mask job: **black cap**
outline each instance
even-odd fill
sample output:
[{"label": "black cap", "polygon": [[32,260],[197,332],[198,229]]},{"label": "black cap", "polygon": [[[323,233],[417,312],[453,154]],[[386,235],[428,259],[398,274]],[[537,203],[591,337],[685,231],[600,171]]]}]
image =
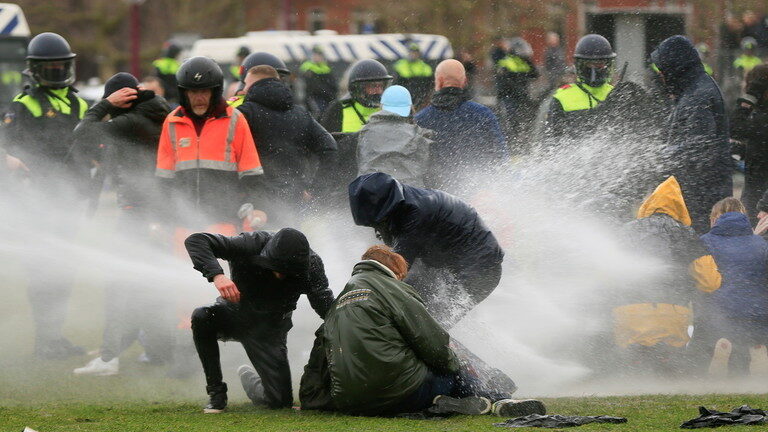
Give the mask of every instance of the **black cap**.
[{"label": "black cap", "polygon": [[277,232],[266,244],[259,255],[253,258],[253,262],[261,267],[277,272],[289,275],[308,275],[309,269],[310,249],[308,241],[304,234],[297,230],[292,228],[284,228]]},{"label": "black cap", "polygon": [[104,91],[102,98],[106,98],[113,93],[121,89],[126,87],[130,88],[137,89],[139,82],[132,74],[124,72],[119,72],[108,79],[105,84]]}]

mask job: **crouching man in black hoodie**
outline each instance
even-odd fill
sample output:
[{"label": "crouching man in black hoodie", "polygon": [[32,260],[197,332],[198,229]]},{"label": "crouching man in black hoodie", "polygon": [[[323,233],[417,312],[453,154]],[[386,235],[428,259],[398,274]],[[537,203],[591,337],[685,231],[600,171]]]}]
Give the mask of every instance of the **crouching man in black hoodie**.
[{"label": "crouching man in black hoodie", "polygon": [[[186,238],[185,245],[195,268],[217,288],[221,295],[213,305],[197,308],[192,315],[193,339],[205,373],[209,400],[204,413],[221,413],[227,406],[227,386],[223,381],[217,340],[235,340],[241,342],[255,369],[244,365],[238,371],[246,393],[255,405],[265,405],[270,408],[291,407],[293,396],[286,344],[287,333],[292,326],[291,316],[300,294],[306,294],[313,309],[323,318],[333,301],[322,261],[310,248],[306,237],[296,229],[286,228],[274,234],[262,231],[245,233],[232,237],[215,234],[197,233]],[[216,258],[229,261],[231,278],[226,277]]]}]

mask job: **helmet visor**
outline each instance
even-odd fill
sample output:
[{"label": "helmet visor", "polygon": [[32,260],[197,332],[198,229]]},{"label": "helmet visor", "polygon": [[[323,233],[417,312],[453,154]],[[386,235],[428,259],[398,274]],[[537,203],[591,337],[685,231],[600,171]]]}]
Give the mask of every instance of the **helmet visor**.
[{"label": "helmet visor", "polygon": [[589,86],[594,87],[601,86],[609,80],[612,73],[613,59],[576,59],[577,75],[580,80]]},{"label": "helmet visor", "polygon": [[392,79],[382,79],[380,80],[369,80],[353,82],[350,86],[351,97],[366,107],[380,107],[381,95],[388,86]]},{"label": "helmet visor", "polygon": [[33,76],[41,85],[49,87],[60,88],[67,87],[74,83],[75,75],[75,63],[74,59],[67,59],[65,60],[48,60],[44,61],[36,60],[31,62],[30,67]]}]

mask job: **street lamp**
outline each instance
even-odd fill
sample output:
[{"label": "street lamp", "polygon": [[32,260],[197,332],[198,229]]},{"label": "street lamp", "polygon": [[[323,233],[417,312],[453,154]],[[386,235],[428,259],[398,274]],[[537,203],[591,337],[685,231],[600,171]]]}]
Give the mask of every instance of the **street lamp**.
[{"label": "street lamp", "polygon": [[140,80],[141,70],[140,45],[141,39],[141,28],[140,5],[146,0],[124,0],[129,4],[130,10],[130,39],[131,49],[130,47],[131,57],[130,63],[131,65],[131,73]]}]

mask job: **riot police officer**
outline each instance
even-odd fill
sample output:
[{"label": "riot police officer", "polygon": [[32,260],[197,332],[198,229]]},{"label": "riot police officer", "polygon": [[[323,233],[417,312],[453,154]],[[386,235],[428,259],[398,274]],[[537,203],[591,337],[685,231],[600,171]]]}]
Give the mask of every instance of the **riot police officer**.
[{"label": "riot police officer", "polygon": [[432,67],[423,60],[421,51],[418,44],[412,43],[408,47],[409,54],[407,58],[403,58],[394,63],[393,68],[396,74],[395,84],[400,85],[408,89],[413,97],[413,104],[416,109],[420,109],[431,94],[434,84],[434,76]]},{"label": "riot police officer", "polygon": [[163,51],[163,55],[152,63],[155,68],[155,75],[162,81],[165,92],[165,99],[172,102],[178,103],[178,92],[176,78],[176,74],[180,66],[178,57],[181,52],[181,47],[176,44],[168,41]]},{"label": "riot police officer", "polygon": [[248,55],[243,61],[239,71],[240,79],[240,83],[234,96],[226,100],[229,106],[236,108],[243,104],[247,90],[245,87],[245,77],[251,68],[261,65],[267,65],[273,67],[278,73],[281,81],[287,81],[291,74],[283,60],[269,53],[263,52],[256,52]]},{"label": "riot police officer", "polygon": [[306,105],[311,114],[316,118],[320,116],[331,102],[336,98],[338,90],[337,82],[332,69],[327,62],[322,47],[316,46],[312,50],[312,56],[301,65],[300,70],[304,80],[306,97],[305,99]]},{"label": "riot police officer", "polygon": [[349,74],[349,94],[342,98],[331,103],[323,114],[320,122],[328,132],[354,133],[359,131],[368,121],[369,116],[381,109],[380,103],[381,95],[386,87],[390,84],[393,78],[381,63],[372,59],[365,59],[357,62],[351,66]]},{"label": "riot police officer", "polygon": [[614,88],[610,82],[616,55],[607,39],[597,34],[588,34],[579,40],[574,51],[574,55],[577,78],[575,83],[562,86],[555,93],[551,102],[547,119],[547,136],[563,136],[570,124],[579,123],[577,119],[586,117],[585,113],[601,104]]},{"label": "riot police officer", "polygon": [[[27,61],[28,69],[25,73],[31,77],[32,83],[14,98],[4,120],[4,137],[8,153],[24,161],[29,170],[31,189],[23,194],[26,199],[8,210],[21,212],[24,219],[33,223],[49,237],[52,254],[64,253],[54,249],[64,243],[53,239],[67,238],[75,232],[77,192],[72,186],[83,172],[76,170],[69,154],[73,130],[88,108],[86,101],[77,96],[76,90],[71,87],[75,80],[75,56],[66,40],[58,34],[45,32],[35,36],[28,45]],[[36,329],[35,355],[40,358],[55,359],[84,354],[82,348],[73,346],[62,334],[73,276],[70,266],[41,263],[39,257],[25,257],[29,278],[28,293]]]}]

